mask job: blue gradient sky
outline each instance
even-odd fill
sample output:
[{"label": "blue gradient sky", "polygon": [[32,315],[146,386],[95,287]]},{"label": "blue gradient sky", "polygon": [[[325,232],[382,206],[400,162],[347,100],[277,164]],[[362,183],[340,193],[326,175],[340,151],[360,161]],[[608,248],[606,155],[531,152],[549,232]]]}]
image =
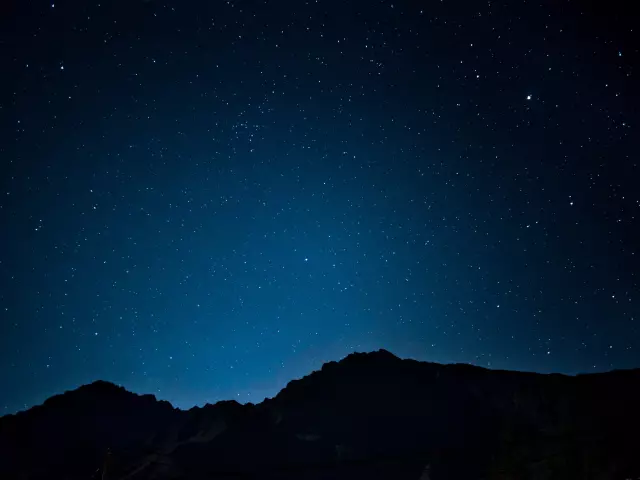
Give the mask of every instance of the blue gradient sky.
[{"label": "blue gradient sky", "polygon": [[385,348],[400,356],[439,362],[466,362],[494,368],[573,373],[639,367],[637,134],[638,96],[632,87],[639,54],[625,48],[634,39],[623,16],[610,9],[615,31],[588,5],[580,15],[569,2],[513,5],[445,1],[423,6],[413,2],[189,2],[8,2],[2,20],[4,61],[0,96],[0,218],[3,232],[0,253],[0,413],[10,413],[41,402],[48,396],[100,378],[188,407],[222,399],[259,402],[292,380],[353,351]]}]

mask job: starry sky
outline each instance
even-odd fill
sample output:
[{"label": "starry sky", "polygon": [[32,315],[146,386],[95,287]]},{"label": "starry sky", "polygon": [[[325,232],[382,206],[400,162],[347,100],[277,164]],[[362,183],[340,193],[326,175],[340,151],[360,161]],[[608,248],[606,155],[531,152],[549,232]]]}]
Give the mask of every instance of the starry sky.
[{"label": "starry sky", "polygon": [[638,156],[638,36],[622,2],[403,1],[271,0],[183,1],[163,0],[7,1],[0,8],[0,415],[38,404],[49,396],[97,379],[110,380],[138,393],[151,393],[184,408],[224,399],[257,402],[276,393],[291,380],[352,352],[385,348],[403,357],[440,362],[464,362],[492,368],[571,373],[640,367],[639,295],[640,198]]}]

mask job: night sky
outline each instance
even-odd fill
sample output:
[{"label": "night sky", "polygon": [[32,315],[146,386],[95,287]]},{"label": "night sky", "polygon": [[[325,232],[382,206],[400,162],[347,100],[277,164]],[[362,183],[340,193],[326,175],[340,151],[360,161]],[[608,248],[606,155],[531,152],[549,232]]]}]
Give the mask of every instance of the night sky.
[{"label": "night sky", "polygon": [[492,368],[572,373],[640,367],[640,169],[638,165],[638,37],[632,15],[614,2],[540,1],[241,1],[104,0],[43,2],[9,0],[0,7],[0,411],[9,414],[41,402],[49,396],[101,378],[185,407],[226,399],[257,402],[276,393],[289,381],[353,352],[385,348],[402,357],[446,363],[463,362]]}]

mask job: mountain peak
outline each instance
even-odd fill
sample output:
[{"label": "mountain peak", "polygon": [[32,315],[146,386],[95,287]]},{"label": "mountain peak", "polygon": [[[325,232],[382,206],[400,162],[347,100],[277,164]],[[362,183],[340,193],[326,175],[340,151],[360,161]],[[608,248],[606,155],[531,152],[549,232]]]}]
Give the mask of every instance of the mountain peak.
[{"label": "mountain peak", "polygon": [[384,349],[380,349],[376,351],[366,352],[355,352],[351,353],[345,357],[342,361],[344,362],[359,361],[364,361],[369,362],[374,361],[378,362],[383,361],[397,361],[401,359],[392,353]]},{"label": "mountain peak", "polygon": [[97,380],[88,384],[80,386],[77,390],[84,390],[100,392],[110,392],[123,391],[126,389],[121,386],[111,382],[104,380]]}]

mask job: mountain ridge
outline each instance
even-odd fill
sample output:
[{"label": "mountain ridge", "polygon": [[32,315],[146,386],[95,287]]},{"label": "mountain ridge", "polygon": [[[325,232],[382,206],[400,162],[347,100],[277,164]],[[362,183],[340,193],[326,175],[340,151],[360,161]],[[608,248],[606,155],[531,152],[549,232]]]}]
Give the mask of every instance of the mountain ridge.
[{"label": "mountain ridge", "polygon": [[556,376],[570,378],[577,378],[587,376],[593,377],[601,375],[611,375],[626,372],[640,372],[640,368],[614,369],[609,371],[592,373],[588,372],[571,374],[557,372],[543,373],[539,372],[488,368],[468,363],[452,363],[444,364],[399,357],[385,349],[379,349],[371,352],[352,352],[340,360],[325,362],[320,369],[311,372],[303,377],[290,380],[274,397],[266,397],[263,401],[256,403],[249,402],[241,403],[234,399],[227,399],[219,400],[213,403],[208,402],[203,405],[197,405],[187,408],[182,408],[175,406],[168,400],[160,399],[151,393],[138,393],[128,389],[123,385],[108,380],[98,379],[54,395],[46,399],[40,404],[32,406],[26,409],[0,416],[0,420],[5,417],[20,415],[47,404],[56,401],[61,397],[77,391],[87,391],[99,389],[106,393],[110,390],[114,392],[119,391],[147,399],[152,399],[157,402],[170,405],[173,409],[186,412],[196,409],[201,409],[228,402],[240,405],[259,405],[276,397],[288,387],[294,385],[308,377],[344,362],[350,362],[356,359],[384,358],[406,362],[416,362],[420,364],[432,365],[442,368],[476,369],[494,372],[514,373],[519,375]]},{"label": "mountain ridge", "polygon": [[329,362],[304,377],[290,381],[278,394],[257,404],[240,404],[232,399],[181,410],[149,394],[139,395],[102,379],[49,398],[40,406],[0,418],[0,479],[87,478],[108,463],[109,478],[143,480],[226,478],[326,478],[365,478],[418,480],[428,466],[428,478],[534,478],[633,478],[640,477],[640,462],[634,458],[635,432],[640,431],[640,369],[578,375],[548,374],[496,370],[465,364],[441,364],[402,359],[385,350],[352,354],[337,362]]}]

